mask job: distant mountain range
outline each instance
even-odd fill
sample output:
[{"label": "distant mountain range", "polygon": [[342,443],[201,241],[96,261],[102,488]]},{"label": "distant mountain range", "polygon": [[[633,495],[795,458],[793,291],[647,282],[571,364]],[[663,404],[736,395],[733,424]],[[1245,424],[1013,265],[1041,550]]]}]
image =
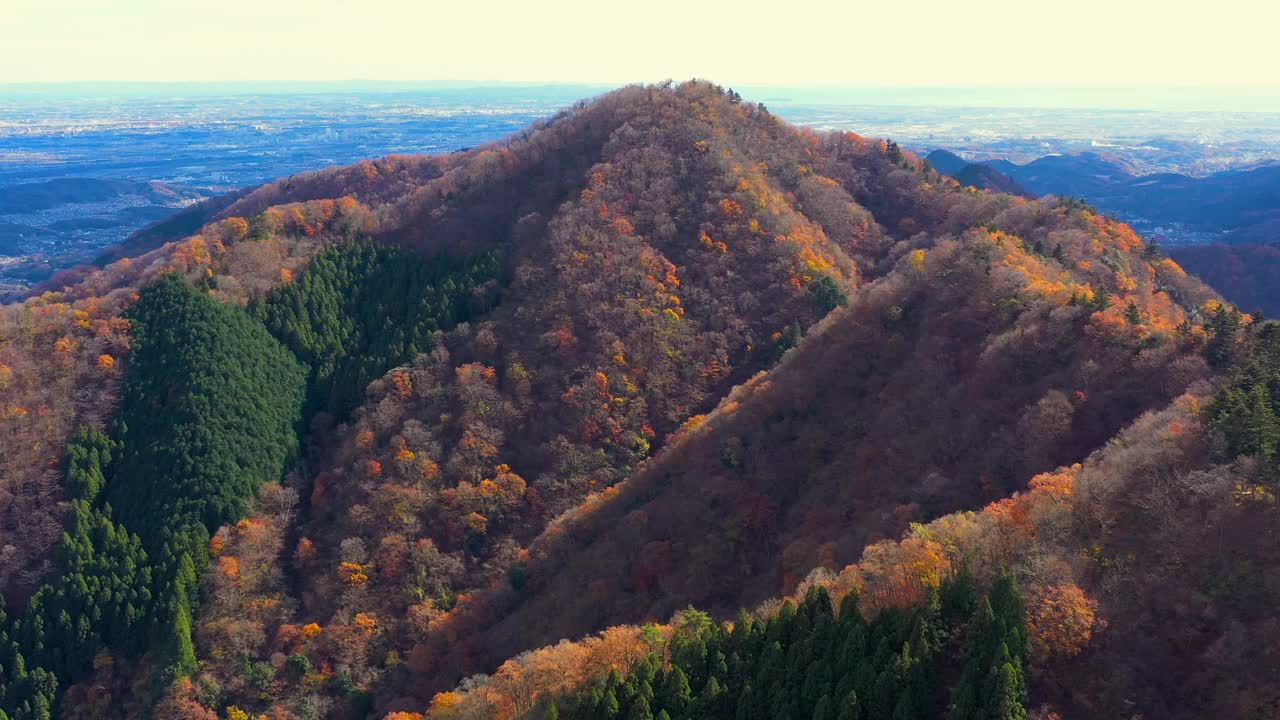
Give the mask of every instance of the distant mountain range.
[{"label": "distant mountain range", "polygon": [[[1165,245],[1200,244],[1207,240],[1234,243],[1270,242],[1280,238],[1280,164],[1225,171],[1198,178],[1174,173],[1137,175],[1126,165],[1102,154],[1050,155],[1025,164],[994,160],[972,163],[947,150],[934,150],[926,158],[935,169],[960,180],[979,179],[986,183],[1015,183],[1033,194],[1079,197],[1102,210],[1126,219]],[[978,178],[978,167],[990,168],[1009,179],[1004,181],[986,171]]]},{"label": "distant mountain range", "polygon": [[1080,197],[1106,212],[1124,218],[1150,238],[1161,242],[1176,260],[1246,310],[1260,310],[1274,317],[1280,310],[1280,252],[1280,164],[1225,171],[1198,178],[1174,173],[1137,175],[1124,163],[1100,154],[1050,155],[1025,164],[994,160],[972,163],[947,150],[934,150],[926,158],[935,169],[969,186],[1006,192],[1028,191],[1033,194]]}]

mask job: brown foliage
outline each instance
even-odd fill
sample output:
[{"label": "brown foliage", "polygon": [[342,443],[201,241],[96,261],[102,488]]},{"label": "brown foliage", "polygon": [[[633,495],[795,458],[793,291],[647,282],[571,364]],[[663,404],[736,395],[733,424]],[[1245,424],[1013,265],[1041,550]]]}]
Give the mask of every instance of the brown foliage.
[{"label": "brown foliage", "polygon": [[[1045,589],[1037,607],[1091,607],[1071,587],[1096,600],[1095,620],[1115,608],[1107,583],[1140,582],[1085,563],[1098,536],[1122,559],[1129,538],[1110,538],[1118,519],[1171,501],[1159,493],[1120,500],[1098,477],[1156,463],[1129,447],[1071,468],[1146,410],[1161,407],[1207,373],[1194,336],[1174,332],[1183,321],[1198,322],[1210,291],[1150,253],[1129,227],[1066,204],[963,190],[877,140],[798,130],[706,83],[622,89],[491,146],[438,158],[391,158],[289,178],[247,194],[194,237],[87,274],[67,289],[4,308],[0,329],[0,528],[28,534],[0,552],[0,584],[21,585],[38,575],[61,526],[56,461],[66,434],[82,422],[105,423],[128,351],[128,327],[118,319],[140,285],[168,270],[208,283],[215,297],[236,303],[295,278],[322,243],[366,233],[429,254],[502,250],[504,283],[472,298],[483,319],[436,335],[433,349],[369,385],[366,403],[343,425],[319,423],[305,476],[265,490],[250,521],[219,531],[197,638],[204,669],[236,703],[262,706],[242,677],[245,658],[274,667],[279,711],[331,691],[335,672],[385,696],[399,694],[407,656],[421,704],[464,672],[498,668],[485,712],[518,715],[542,693],[642,651],[632,627],[609,631],[590,646],[538,651],[498,664],[523,650],[618,623],[665,617],[691,602],[722,613],[794,590],[811,571],[861,561],[828,580],[843,591],[859,588],[867,611],[916,603],[962,560],[986,574],[1013,562]],[[1075,648],[1082,659],[1097,645],[1076,623],[1065,629],[1040,623],[1045,647]],[[1141,445],[1162,460],[1188,453],[1191,434]],[[1214,647],[1226,666],[1250,655],[1229,638]],[[305,655],[314,670],[286,674],[285,653]],[[310,506],[294,535],[294,501],[304,491]],[[432,715],[472,700],[436,695]],[[1097,313],[1084,308],[1105,289],[1115,302]],[[954,514],[1028,487],[1029,491],[971,513]],[[822,318],[841,293],[851,306]],[[1076,554],[1052,551],[1070,537]],[[1170,521],[1160,533],[1190,532]],[[1153,432],[1148,418],[1130,432]],[[1141,322],[1124,318],[1131,302]]]}]

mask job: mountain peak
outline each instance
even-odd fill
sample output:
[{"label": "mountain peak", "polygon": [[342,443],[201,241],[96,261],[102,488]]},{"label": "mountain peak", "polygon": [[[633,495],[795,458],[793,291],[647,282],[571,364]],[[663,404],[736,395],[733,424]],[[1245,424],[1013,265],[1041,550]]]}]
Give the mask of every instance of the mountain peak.
[{"label": "mountain peak", "polygon": [[[27,593],[33,577],[50,583],[12,628],[52,628],[20,649],[23,664],[57,678],[69,703],[145,675],[156,679],[165,709],[216,705],[251,712],[427,708],[435,693],[540,646],[686,610],[680,622],[710,634],[735,610],[801,591],[856,562],[848,578],[900,571],[901,547],[926,549],[924,568],[945,567],[920,528],[994,504],[1024,528],[1024,505],[1008,496],[1029,489],[1048,504],[1063,472],[1213,375],[1246,322],[1132,231],[1079,202],[980,191],[946,177],[892,142],[796,128],[713,84],[624,87],[497,143],[440,157],[391,157],[289,178],[246,193],[193,235],[79,276],[5,314],[0,357],[12,406],[2,470],[31,489],[0,509],[4,527],[23,527],[25,553],[0,580]],[[1011,622],[1027,617],[1007,573],[1024,573],[1037,610],[1046,591],[1094,608],[1084,550],[1043,568],[1017,557],[976,577]],[[886,583],[865,609],[912,611],[937,583]],[[615,686],[657,645],[660,630],[623,630]],[[71,504],[67,557],[119,558],[105,578],[86,561],[57,576],[49,562]],[[140,614],[77,593],[99,584],[156,610]],[[535,687],[508,710],[477,710],[480,717],[538,713],[548,695]],[[118,625],[67,625],[60,609],[80,602]],[[48,474],[50,448],[66,448],[68,485]],[[55,691],[25,683],[6,696],[50,702]],[[118,663],[90,663],[123,643],[118,627],[134,640]],[[815,594],[803,623],[834,615]],[[701,692],[712,685],[706,668],[690,672]],[[452,694],[443,694],[433,714],[447,718]]]}]

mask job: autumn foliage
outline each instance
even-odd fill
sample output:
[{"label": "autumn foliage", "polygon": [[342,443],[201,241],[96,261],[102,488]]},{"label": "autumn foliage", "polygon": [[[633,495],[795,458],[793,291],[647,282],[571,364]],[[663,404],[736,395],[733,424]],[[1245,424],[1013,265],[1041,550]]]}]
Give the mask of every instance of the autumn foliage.
[{"label": "autumn foliage", "polygon": [[[965,190],[890,141],[792,128],[761,107],[709,83],[626,88],[570,109],[500,143],[439,157],[394,157],[294,177],[247,192],[195,235],[66,279],[66,286],[0,309],[0,585],[13,605],[59,569],[54,550],[64,528],[63,450],[76,427],[109,428],[137,352],[128,311],[161,276],[181,277],[202,297],[245,308],[297,359],[307,380],[297,462],[234,493],[199,546],[211,556],[190,618],[191,674],[153,698],[166,717],[349,717],[528,717],[548,699],[636,666],[676,631],[662,622],[695,603],[720,620],[747,606],[766,618],[817,586],[870,620],[915,612],[968,572],[982,593],[1011,571],[1024,584],[1031,693],[1058,708],[1138,708],[1149,717],[1248,714],[1266,693],[1228,697],[1220,678],[1265,676],[1269,614],[1245,590],[1272,559],[1262,515],[1268,491],[1252,452],[1230,453],[1203,419],[1214,376],[1251,350],[1251,319],[1226,312],[1214,294],[1124,225],[1076,203]],[[68,698],[120,683],[135,657],[103,663]],[[1207,658],[1184,689],[1172,685],[1184,658]],[[1123,646],[1136,646],[1148,665],[1123,666]],[[1160,586],[1187,588],[1157,601]],[[1084,672],[1089,664],[1126,673]]]}]

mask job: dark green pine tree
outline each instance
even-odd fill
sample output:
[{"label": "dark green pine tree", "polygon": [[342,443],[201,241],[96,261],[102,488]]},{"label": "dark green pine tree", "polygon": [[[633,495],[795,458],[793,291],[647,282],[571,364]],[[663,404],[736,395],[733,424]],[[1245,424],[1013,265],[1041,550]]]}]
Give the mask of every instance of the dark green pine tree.
[{"label": "dark green pine tree", "polygon": [[895,164],[900,165],[904,163],[905,159],[899,146],[897,143],[891,140],[886,140],[886,153],[891,161]]},{"label": "dark green pine tree", "polygon": [[[710,676],[717,678],[723,678],[728,679],[730,674],[729,663],[722,650],[717,649],[710,651],[707,662],[708,672]],[[722,638],[714,638],[713,645],[717,647],[722,643]],[[720,685],[725,686],[723,680]]]},{"label": "dark green pine tree", "polygon": [[893,667],[886,667],[877,674],[869,696],[868,714],[872,717],[883,718],[893,718],[898,702],[899,684]]},{"label": "dark green pine tree", "polygon": [[162,647],[162,651],[168,662],[165,672],[167,679],[166,685],[174,679],[189,675],[195,671],[197,664],[191,634],[192,633],[190,613],[184,599],[176,599],[172,611],[173,619],[168,630],[168,634]]},{"label": "dark green pine tree", "polygon": [[1242,321],[1241,313],[1233,307],[1226,305],[1220,305],[1206,325],[1210,337],[1205,349],[1205,357],[1213,367],[1219,368],[1228,366],[1235,357],[1237,342]]},{"label": "dark green pine tree", "polygon": [[1000,631],[1004,634],[998,640],[1007,645],[1012,657],[1021,665],[1025,663],[1027,651],[1027,636],[1025,608],[1020,589],[1014,576],[1006,572],[997,578],[989,595],[993,612],[1000,624]]},{"label": "dark green pine tree", "polygon": [[760,717],[758,709],[758,703],[752,686],[748,681],[743,688],[737,699],[734,716],[734,720],[755,720]]},{"label": "dark green pine tree", "polygon": [[1006,713],[1000,717],[1016,717],[1020,711],[1024,717],[1027,693],[1023,671],[1027,650],[1025,610],[1019,589],[1013,576],[1006,573],[997,579],[990,594],[980,603],[978,612],[971,624],[964,668],[959,682],[953,694],[947,720],[990,720],[998,712]]},{"label": "dark green pine tree", "polygon": [[106,470],[111,464],[118,445],[107,436],[90,426],[83,426],[68,442],[67,455],[66,490],[69,497],[84,500],[90,503],[95,502],[106,483]]},{"label": "dark green pine tree", "polygon": [[862,720],[862,709],[856,692],[849,692],[841,702],[836,720]]},{"label": "dark green pine tree", "polygon": [[[1231,380],[1206,408],[1207,423],[1224,438],[1226,454],[1231,458],[1247,455],[1262,457],[1262,475],[1274,481],[1280,473],[1274,461],[1280,454],[1280,338],[1280,323],[1266,322],[1240,340],[1239,359]],[[1230,313],[1224,308],[1216,312],[1213,323],[1230,325]]]},{"label": "dark green pine tree", "polygon": [[1006,662],[998,669],[994,692],[986,717],[992,720],[1026,720],[1027,714],[1024,704],[1023,696],[1025,692],[1021,672],[1016,669],[1012,663]]},{"label": "dark green pine tree", "polygon": [[653,720],[654,717],[647,698],[642,695],[635,698],[630,706],[626,716],[627,720]]},{"label": "dark green pine tree", "polygon": [[289,351],[239,308],[215,302],[175,275],[166,275],[144,291],[126,316],[131,320],[134,348],[121,392],[122,451],[106,494],[124,524],[142,537],[149,548],[159,547],[171,535],[197,523],[210,530],[240,517],[244,503],[262,483],[279,480],[296,454],[306,373]]},{"label": "dark green pine tree", "polygon": [[320,252],[297,281],[279,286],[250,306],[250,311],[310,369],[309,388],[305,412],[309,416],[323,410],[341,417],[358,404],[368,383],[389,369],[431,349],[432,335],[438,330],[446,330],[488,308],[474,305],[476,289],[497,277],[499,264],[496,254],[486,253],[462,262],[444,258],[428,259],[411,251],[360,242],[333,246]]},{"label": "dark green pine tree", "polygon": [[1112,298],[1110,292],[1105,288],[1099,288],[1095,293],[1087,308],[1090,312],[1099,312],[1104,311],[1110,307],[1112,303]]},{"label": "dark green pine tree", "polygon": [[703,690],[695,700],[692,707],[692,714],[697,717],[720,717],[725,703],[726,695],[723,687],[715,676],[711,676]]},{"label": "dark green pine tree", "polygon": [[814,706],[814,710],[812,716],[812,720],[837,720],[836,714],[836,710],[829,695],[825,694],[820,697],[818,701]]},{"label": "dark green pine tree", "polygon": [[692,701],[692,692],[686,675],[679,666],[674,666],[666,675],[658,692],[660,707],[670,711],[674,717],[682,717]]},{"label": "dark green pine tree", "polygon": [[1142,324],[1142,316],[1135,302],[1131,300],[1126,307],[1124,316],[1127,322],[1133,325],[1138,325]]},{"label": "dark green pine tree", "polygon": [[755,624],[753,619],[745,609],[741,609],[735,621],[729,638],[730,646],[735,650],[741,652],[753,652],[749,644],[752,636],[752,631]]},{"label": "dark green pine tree", "polygon": [[1241,399],[1239,411],[1243,419],[1241,430],[1234,438],[1234,455],[1255,455],[1269,461],[1274,459],[1280,446],[1280,423],[1273,408],[1273,402],[1266,386],[1259,383],[1249,389],[1247,396]]},{"label": "dark green pine tree", "polygon": [[977,609],[978,596],[976,580],[971,570],[967,564],[962,564],[940,591],[940,595],[942,618],[945,623],[950,624],[971,619]]},{"label": "dark green pine tree", "polygon": [[839,286],[833,278],[824,274],[815,279],[807,285],[807,290],[819,315],[824,316],[839,307],[844,307],[848,305],[848,296]]},{"label": "dark green pine tree", "polygon": [[915,698],[912,697],[910,690],[905,689],[900,693],[892,716],[893,720],[918,720],[924,717],[918,714]]},{"label": "dark green pine tree", "polygon": [[980,713],[977,688],[975,682],[970,678],[964,677],[953,694],[953,700],[947,715],[947,720],[979,720],[983,717]]},{"label": "dark green pine tree", "polygon": [[757,665],[757,672],[753,684],[759,693],[758,700],[761,704],[761,710],[767,710],[772,697],[783,688],[786,676],[786,668],[781,643],[775,640],[771,642],[765,647],[764,652]]},{"label": "dark green pine tree", "polygon": [[614,689],[610,688],[604,694],[599,709],[598,717],[607,719],[618,718],[621,716],[621,710],[618,698]]},{"label": "dark green pine tree", "polygon": [[953,698],[946,720],[981,720],[984,716],[982,706],[982,687],[996,650],[993,644],[998,640],[995,615],[989,597],[980,601],[974,618],[970,625],[970,637],[967,644],[965,661],[959,682],[953,692]]},{"label": "dark green pine tree", "polygon": [[594,686],[578,697],[572,717],[576,720],[589,720],[598,717],[603,708],[604,698],[604,690],[600,687]]},{"label": "dark green pine tree", "polygon": [[784,688],[773,696],[772,701],[769,706],[769,713],[765,716],[779,720],[803,720],[800,715],[799,709],[797,705],[794,701],[794,693],[786,692]]}]

